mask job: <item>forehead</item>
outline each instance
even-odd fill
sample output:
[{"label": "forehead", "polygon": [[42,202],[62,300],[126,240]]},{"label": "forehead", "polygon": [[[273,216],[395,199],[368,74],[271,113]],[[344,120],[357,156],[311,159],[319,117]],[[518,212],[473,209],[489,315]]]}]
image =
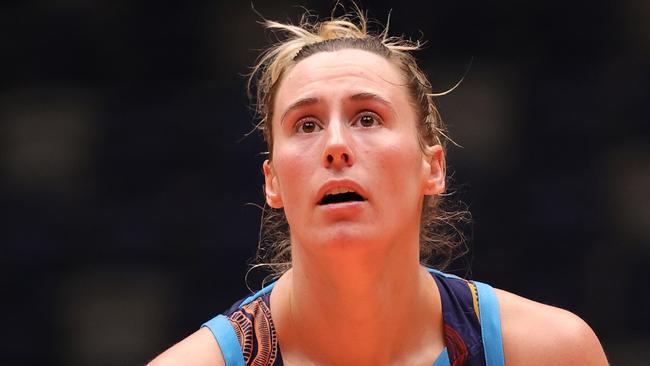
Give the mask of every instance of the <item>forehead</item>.
[{"label": "forehead", "polygon": [[310,97],[334,97],[347,93],[367,92],[376,94],[395,103],[408,101],[407,89],[404,85],[404,79],[398,67],[382,56],[368,51],[353,49],[345,49],[336,51],[317,53],[300,61],[289,70],[282,80],[275,99],[275,110],[281,112],[282,107],[297,98]]}]

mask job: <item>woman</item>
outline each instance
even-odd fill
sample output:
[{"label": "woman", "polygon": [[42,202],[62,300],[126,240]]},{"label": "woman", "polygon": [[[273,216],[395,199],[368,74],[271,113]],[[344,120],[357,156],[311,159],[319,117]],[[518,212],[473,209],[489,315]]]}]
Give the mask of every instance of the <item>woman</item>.
[{"label": "woman", "polygon": [[298,27],[267,21],[267,27],[284,32],[290,36],[264,53],[251,76],[257,83],[258,110],[263,119],[260,125],[268,142],[269,158],[263,165],[267,205],[284,213],[290,229],[289,241],[279,241],[271,256],[280,275],[278,281],[240,302],[152,361],[152,365],[504,365],[607,365],[607,361],[597,337],[585,322],[567,311],[543,305],[478,282],[468,281],[421,266],[419,259],[433,257],[449,261],[451,244],[443,231],[430,231],[448,218],[439,206],[446,187],[444,129],[432,100],[431,86],[410,53],[420,45],[382,34],[369,34],[361,11],[354,20],[346,17],[311,23],[304,19]]}]

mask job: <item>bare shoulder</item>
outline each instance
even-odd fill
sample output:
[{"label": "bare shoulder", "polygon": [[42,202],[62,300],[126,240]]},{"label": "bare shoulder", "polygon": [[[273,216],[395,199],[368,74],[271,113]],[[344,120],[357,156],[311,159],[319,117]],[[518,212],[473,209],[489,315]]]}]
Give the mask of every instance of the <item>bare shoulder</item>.
[{"label": "bare shoulder", "polygon": [[507,366],[525,365],[590,365],[599,366],[608,364],[604,351],[596,335],[586,322],[576,315],[566,310],[546,305],[497,289],[497,295],[500,305],[504,350]]},{"label": "bare shoulder", "polygon": [[210,366],[225,366],[225,362],[218,344],[209,329],[203,327],[197,331],[165,351],[149,363],[148,366],[162,366],[185,365]]}]

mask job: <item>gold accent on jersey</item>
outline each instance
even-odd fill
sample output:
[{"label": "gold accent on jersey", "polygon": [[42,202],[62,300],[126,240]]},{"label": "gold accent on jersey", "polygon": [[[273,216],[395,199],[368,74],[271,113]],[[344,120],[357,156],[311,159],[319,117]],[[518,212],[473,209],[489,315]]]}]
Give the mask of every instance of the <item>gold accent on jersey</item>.
[{"label": "gold accent on jersey", "polygon": [[480,322],[480,314],[478,300],[478,292],[476,286],[473,282],[469,281],[467,281],[468,286],[469,286],[472,297],[474,310]]}]

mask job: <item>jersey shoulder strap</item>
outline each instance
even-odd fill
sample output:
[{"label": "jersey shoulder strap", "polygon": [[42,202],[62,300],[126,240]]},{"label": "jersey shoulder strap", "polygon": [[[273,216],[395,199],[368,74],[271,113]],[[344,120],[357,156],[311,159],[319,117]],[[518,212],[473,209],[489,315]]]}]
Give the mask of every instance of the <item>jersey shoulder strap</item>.
[{"label": "jersey shoulder strap", "polygon": [[245,363],[241,347],[235,331],[232,325],[227,317],[223,315],[218,315],[209,321],[203,324],[202,327],[207,327],[212,333],[220,347],[226,366],[245,366]]},{"label": "jersey shoulder strap", "polygon": [[486,284],[477,281],[473,281],[476,286],[478,297],[478,304],[480,315],[481,333],[485,356],[487,366],[505,366],[502,338],[500,314],[498,300],[494,288]]},{"label": "jersey shoulder strap", "polygon": [[[202,327],[206,327],[211,331],[217,342],[221,350],[226,366],[246,366],[246,363],[240,337],[234,327],[229,317],[227,316],[265,295],[270,293],[276,283],[274,282],[254,294],[235,304],[226,313],[218,315],[209,321],[203,324]],[[248,357],[251,350],[249,350]]]}]

